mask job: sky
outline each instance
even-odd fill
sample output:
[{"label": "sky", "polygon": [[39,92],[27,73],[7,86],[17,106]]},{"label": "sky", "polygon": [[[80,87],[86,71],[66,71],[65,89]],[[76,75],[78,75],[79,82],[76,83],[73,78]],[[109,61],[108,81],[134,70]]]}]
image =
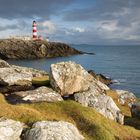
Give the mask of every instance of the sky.
[{"label": "sky", "polygon": [[123,44],[140,44],[140,0],[0,0],[0,38],[7,38],[11,36],[32,36],[32,21],[34,20],[37,22],[38,34],[44,36],[44,38],[49,37],[51,41],[59,41],[68,43],[81,44],[116,44],[114,45]]}]

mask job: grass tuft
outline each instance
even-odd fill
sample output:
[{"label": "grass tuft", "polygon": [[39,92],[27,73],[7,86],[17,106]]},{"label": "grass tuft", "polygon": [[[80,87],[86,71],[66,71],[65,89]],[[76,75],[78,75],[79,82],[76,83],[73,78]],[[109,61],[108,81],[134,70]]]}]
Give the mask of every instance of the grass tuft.
[{"label": "grass tuft", "polygon": [[50,84],[49,77],[50,76],[44,76],[42,77],[33,77],[32,82],[33,85],[38,86],[46,86]]}]

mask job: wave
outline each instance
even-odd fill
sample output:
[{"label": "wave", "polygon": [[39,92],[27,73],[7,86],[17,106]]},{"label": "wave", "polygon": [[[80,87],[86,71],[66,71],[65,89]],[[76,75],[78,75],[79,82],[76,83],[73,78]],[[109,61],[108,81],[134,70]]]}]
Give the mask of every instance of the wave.
[{"label": "wave", "polygon": [[122,83],[126,83],[126,79],[116,79],[112,80],[113,84],[117,84],[120,85]]}]

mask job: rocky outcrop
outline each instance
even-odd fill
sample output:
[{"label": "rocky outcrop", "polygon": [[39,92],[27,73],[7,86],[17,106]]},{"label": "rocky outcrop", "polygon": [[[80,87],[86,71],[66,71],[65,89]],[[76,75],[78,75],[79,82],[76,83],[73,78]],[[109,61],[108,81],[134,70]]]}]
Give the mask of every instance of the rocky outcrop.
[{"label": "rocky outcrop", "polygon": [[50,88],[46,87],[40,87],[34,90],[25,91],[15,92],[11,93],[7,98],[8,99],[10,103],[15,103],[13,104],[25,102],[31,103],[36,102],[52,102],[63,101],[63,99],[60,94],[57,93]]},{"label": "rocky outcrop", "polygon": [[11,68],[0,68],[0,85],[8,86],[17,85],[22,85],[20,86],[25,85],[30,85],[32,80],[32,75],[29,73],[27,73],[19,72]]},{"label": "rocky outcrop", "polygon": [[48,76],[48,73],[45,71],[35,69],[26,67],[19,66],[11,65],[11,67],[15,70],[19,72],[26,73],[31,73],[33,77],[37,77]]},{"label": "rocky outcrop", "polygon": [[23,128],[23,123],[20,123],[20,122],[9,119],[2,119],[1,117],[0,122],[0,140],[20,140],[20,136],[22,132]]},{"label": "rocky outcrop", "polygon": [[28,73],[32,74],[32,77],[41,77],[48,76],[48,73],[46,71],[34,69],[34,68],[25,67],[13,65],[11,65],[5,61],[1,59],[0,60],[0,68],[11,68],[20,73],[20,72],[24,73]]},{"label": "rocky outcrop", "polygon": [[107,97],[104,93],[104,91],[95,81],[90,84],[90,89],[87,91],[74,94],[74,97],[75,101],[76,101],[87,107],[88,106],[93,108],[100,113],[106,117],[120,123],[121,124],[123,124],[123,121],[124,117],[120,111],[120,110],[116,105],[112,98],[108,96]]},{"label": "rocky outcrop", "polygon": [[0,60],[0,68],[10,67],[10,65],[5,61],[1,59]]},{"label": "rocky outcrop", "polygon": [[84,91],[88,90],[89,86],[89,83],[92,81],[93,77],[89,74],[88,73],[82,66],[70,61],[68,62],[63,62],[51,65],[50,76],[50,82],[51,86],[63,96],[72,94],[76,92]]},{"label": "rocky outcrop", "polygon": [[[44,71],[38,70],[31,68],[24,67],[12,65],[9,65],[6,61],[2,60],[0,60],[0,85],[0,92],[3,93],[7,93],[19,91],[22,91],[34,89],[31,85],[32,84],[36,86],[40,85],[44,85],[49,84],[49,79],[48,73]],[[48,81],[46,81],[46,77],[47,79]]]},{"label": "rocky outcrop", "polygon": [[107,85],[113,84],[112,83],[112,79],[108,78],[101,74],[96,74],[93,70],[89,70],[88,73],[92,75],[95,79]]},{"label": "rocky outcrop", "polygon": [[5,59],[5,58],[22,59],[42,58],[49,57],[56,57],[67,56],[77,54],[81,54],[81,52],[75,49],[70,47],[69,45],[62,43],[49,42],[40,40],[33,40],[27,41],[16,39],[2,39],[4,40],[0,40],[0,58]]},{"label": "rocky outcrop", "polygon": [[132,104],[131,107],[131,113],[132,117],[135,117],[140,119],[140,102],[136,102]]},{"label": "rocky outcrop", "polygon": [[98,84],[97,85],[102,89],[105,90],[109,90],[110,88],[108,86],[101,82],[95,79],[94,78],[94,82]]},{"label": "rocky outcrop", "polygon": [[40,121],[42,122],[38,122],[34,124],[33,123],[32,129],[28,130],[25,135],[25,140],[83,140],[84,138],[79,132],[76,127],[72,124],[67,122],[61,121],[57,122],[47,121]]},{"label": "rocky outcrop", "polygon": [[123,116],[111,97],[107,96],[106,96],[104,91],[109,89],[106,85],[101,82],[97,80],[93,77],[81,66],[75,63],[70,61],[71,62],[63,62],[51,65],[50,80],[52,87],[60,93],[61,93],[62,96],[72,94],[74,94],[74,100],[84,105],[85,106],[93,107],[94,108],[99,112],[105,116],[122,124],[123,124]]},{"label": "rocky outcrop", "polygon": [[131,92],[123,90],[116,90],[116,94],[117,93],[119,97],[119,101],[121,104],[125,104],[126,103],[131,104],[131,103],[136,101],[136,96]]}]

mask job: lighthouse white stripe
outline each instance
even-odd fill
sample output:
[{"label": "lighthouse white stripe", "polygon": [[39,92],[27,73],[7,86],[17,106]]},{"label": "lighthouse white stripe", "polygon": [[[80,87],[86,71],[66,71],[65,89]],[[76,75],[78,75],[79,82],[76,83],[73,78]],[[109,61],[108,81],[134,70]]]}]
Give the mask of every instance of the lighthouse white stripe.
[{"label": "lighthouse white stripe", "polygon": [[33,30],[37,30],[37,27],[33,27]]},{"label": "lighthouse white stripe", "polygon": [[37,32],[33,32],[33,35],[37,36]]}]

